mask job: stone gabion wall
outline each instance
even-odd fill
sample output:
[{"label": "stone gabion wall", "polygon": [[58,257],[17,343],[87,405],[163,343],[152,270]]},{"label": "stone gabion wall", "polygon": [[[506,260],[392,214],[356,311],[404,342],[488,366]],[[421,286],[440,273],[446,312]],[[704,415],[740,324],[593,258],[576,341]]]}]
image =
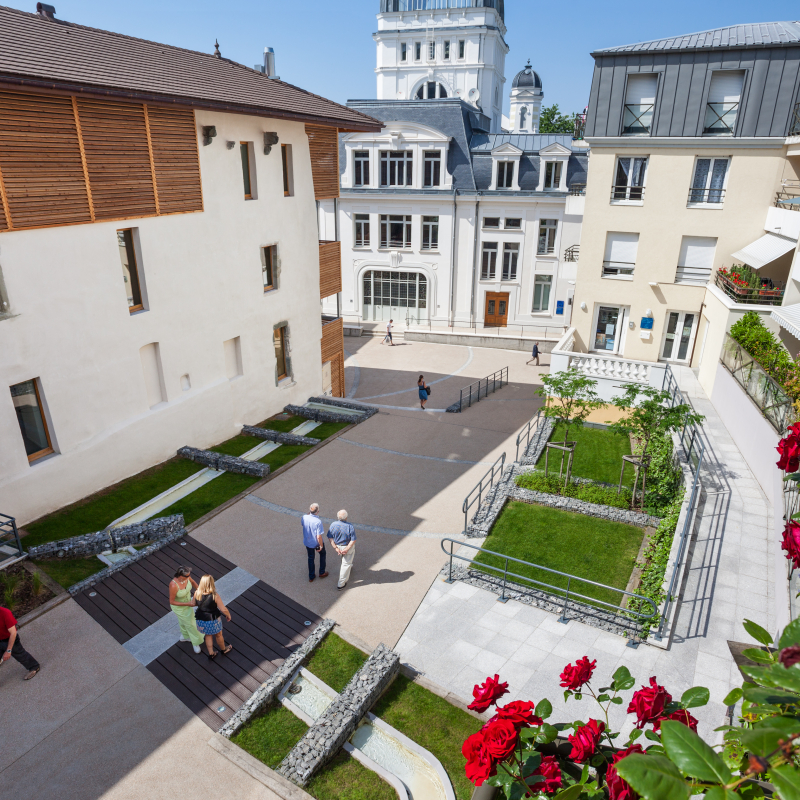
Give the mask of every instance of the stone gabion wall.
[{"label": "stone gabion wall", "polygon": [[535,432],[531,436],[527,447],[520,461],[521,464],[530,465],[535,465],[542,453],[546,444],[549,440],[556,423],[552,418],[542,417]]},{"label": "stone gabion wall", "polygon": [[268,441],[276,442],[282,444],[313,446],[319,444],[322,440],[290,433],[286,433],[258,427],[245,425],[242,429],[242,433]]},{"label": "stone gabion wall", "polygon": [[322,397],[313,397],[309,398],[308,402],[313,402],[325,404],[334,407],[340,407],[362,412],[362,417],[355,420],[358,424],[362,422],[378,413],[379,408],[360,403],[351,402],[337,398],[324,396]]},{"label": "stone gabion wall", "polygon": [[335,621],[331,619],[324,619],[306,639],[300,647],[292,653],[276,671],[254,693],[234,714],[217,733],[227,738],[231,738],[252,718],[273,702],[284,686],[291,678],[296,669],[305,663],[316,648],[335,625]]},{"label": "stone gabion wall", "polygon": [[279,766],[278,772],[301,787],[306,785],[315,772],[339,751],[355,730],[361,720],[399,671],[399,656],[384,645],[380,643],[362,667],[323,714],[308,730]]},{"label": "stone gabion wall", "polygon": [[172,533],[155,543],[147,547],[121,562],[108,567],[82,581],[75,584],[67,589],[73,597],[112,575],[126,568],[133,563],[148,556],[185,535],[182,515],[175,515],[181,518],[181,529]]},{"label": "stone gabion wall", "polygon": [[202,450],[188,446],[184,446],[177,451],[177,455],[181,456],[201,465],[221,471],[247,475],[260,478],[266,477],[270,471],[269,465],[254,461],[249,461],[242,458],[220,454],[212,451]]},{"label": "stone gabion wall", "polygon": [[27,552],[30,557],[37,559],[70,558],[94,555],[109,550],[114,550],[166,538],[175,533],[182,533],[184,528],[183,516],[179,514],[170,516],[151,519],[144,522],[91,533],[47,543],[29,548]]},{"label": "stone gabion wall", "polygon": [[314,408],[310,408],[303,406],[287,405],[284,409],[285,412],[318,422],[333,422],[356,423],[363,420],[354,416],[335,412],[335,410],[328,411]]}]

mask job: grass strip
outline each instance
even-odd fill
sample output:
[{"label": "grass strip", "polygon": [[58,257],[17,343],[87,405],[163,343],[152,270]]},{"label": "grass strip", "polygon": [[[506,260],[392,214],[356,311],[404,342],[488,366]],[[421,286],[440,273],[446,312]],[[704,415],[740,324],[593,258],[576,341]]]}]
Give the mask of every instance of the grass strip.
[{"label": "grass strip", "polygon": [[42,569],[54,580],[66,589],[98,572],[108,566],[95,556],[85,558],[73,558],[35,561],[36,565]]},{"label": "grass strip", "polygon": [[[575,476],[617,485],[619,481],[623,455],[631,455],[630,442],[629,438],[605,429],[586,427],[579,427],[572,425],[569,430],[568,439],[577,443],[574,450],[572,472]],[[551,448],[549,459],[549,470],[552,475],[554,469],[557,475],[561,460],[561,452]],[[564,439],[564,424],[560,421],[555,427],[549,441],[553,443],[561,443]],[[634,468],[626,464],[623,485],[633,487]],[[536,465],[538,469],[544,470],[545,460],[544,450]],[[563,464],[566,471],[566,457]]]},{"label": "grass strip", "polygon": [[271,769],[276,769],[286,756],[302,737],[308,728],[306,724],[281,704],[276,703],[269,707],[266,712],[251,719],[231,740]]},{"label": "grass strip", "polygon": [[367,660],[368,656],[357,648],[351,645],[334,633],[329,633],[314,652],[306,667],[310,672],[329,686],[338,693],[342,691],[350,680]]},{"label": "grass strip", "polygon": [[630,510],[632,497],[632,491],[624,486],[619,495],[615,489],[597,484],[587,484],[571,480],[565,487],[564,480],[553,473],[546,477],[543,472],[528,472],[517,477],[516,484],[522,488],[540,492],[574,498],[578,500]]},{"label": "grass strip", "polygon": [[[634,526],[543,506],[512,501],[504,508],[484,545],[489,550],[572,575],[623,589],[627,586],[644,534],[643,530]],[[509,562],[509,571],[560,588],[566,588],[568,579],[535,567]],[[569,590],[618,606],[624,597],[611,589],[596,587],[573,578]],[[484,565],[501,569],[482,569],[489,575],[500,577],[506,561],[502,557],[480,553],[473,564],[477,570]],[[546,589],[531,582],[531,588]],[[526,584],[517,578],[509,578],[514,582]]]},{"label": "grass strip", "polygon": [[305,790],[318,800],[397,800],[397,792],[376,773],[365,767],[342,749],[321,771],[314,775]]}]

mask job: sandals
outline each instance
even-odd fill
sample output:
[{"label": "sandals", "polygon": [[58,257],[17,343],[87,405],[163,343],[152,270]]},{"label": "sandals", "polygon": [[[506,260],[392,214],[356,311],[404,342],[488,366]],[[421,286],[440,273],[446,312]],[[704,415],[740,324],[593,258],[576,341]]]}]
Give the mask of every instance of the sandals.
[{"label": "sandals", "polygon": [[218,651],[214,650],[213,654],[206,653],[207,659],[212,660],[216,658],[218,654]]},{"label": "sandals", "polygon": [[221,651],[223,655],[230,653],[232,650],[233,649],[232,644],[228,644],[227,648],[225,650]]}]

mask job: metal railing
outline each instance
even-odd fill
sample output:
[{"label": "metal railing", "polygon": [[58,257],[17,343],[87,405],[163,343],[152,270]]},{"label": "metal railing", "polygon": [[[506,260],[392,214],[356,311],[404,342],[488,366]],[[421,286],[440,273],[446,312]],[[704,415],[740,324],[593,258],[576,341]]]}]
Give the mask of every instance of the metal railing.
[{"label": "metal railing", "polygon": [[429,319],[425,320],[417,319],[407,314],[406,319],[406,326],[412,326],[426,328],[430,332],[435,332],[437,328],[443,331],[461,329],[471,331],[485,333],[489,335],[501,335],[540,336],[544,339],[553,337],[557,339],[562,337],[566,329],[565,325],[552,326],[531,324],[523,325],[513,324],[502,326],[490,326],[478,321],[472,322],[455,320],[450,322],[433,322]]},{"label": "metal railing", "polygon": [[733,135],[740,102],[711,102],[707,103],[703,133],[705,135]]},{"label": "metal railing", "polygon": [[611,201],[638,201],[643,199],[644,196],[645,186],[616,185],[612,185],[611,190]]},{"label": "metal railing", "polygon": [[520,458],[520,446],[524,439],[523,455],[530,444],[530,438],[531,432],[537,430],[542,416],[542,412],[540,409],[536,415],[527,422],[518,435],[516,441],[516,454],[515,461],[519,462]]},{"label": "metal railing", "polygon": [[563,261],[566,262],[577,262],[579,259],[580,244],[575,244],[565,249]]},{"label": "metal railing", "polygon": [[650,133],[652,122],[654,104],[624,104],[623,127],[622,131],[623,135],[645,135]]},{"label": "metal railing", "polygon": [[791,210],[800,211],[800,190],[789,188],[789,190],[778,191],[776,194],[775,207]]},{"label": "metal railing", "polygon": [[793,109],[788,134],[788,136],[795,136],[800,135],[800,102],[795,104]]},{"label": "metal railing", "polygon": [[496,391],[504,385],[508,385],[508,367],[504,367],[488,376],[477,381],[460,390],[459,411],[463,409],[466,402],[468,408],[474,403],[478,402],[483,398]]},{"label": "metal railing", "polygon": [[[449,567],[448,582],[452,582],[452,569],[453,559],[474,563],[475,556],[470,558],[454,553],[453,545],[470,548],[483,554],[503,559],[505,563],[503,569],[480,561],[480,570],[493,570],[502,574],[503,578],[500,601],[506,602],[505,591],[508,577],[543,587],[550,593],[554,593],[559,597],[563,596],[563,604],[560,622],[568,622],[567,612],[570,596],[587,602],[591,605],[600,605],[622,615],[630,615],[643,620],[652,619],[658,612],[657,606],[651,599],[617,587],[607,585],[510,556],[492,551],[482,547],[446,537],[441,540],[441,548],[449,557]],[[586,584],[642,601],[650,606],[651,612],[647,614],[571,590],[571,583],[574,581]],[[508,571],[509,561],[568,579],[566,589],[523,575]],[[445,541],[450,543],[449,552],[445,547]]]},{"label": "metal railing", "polygon": [[0,514],[0,565],[4,561],[11,559],[17,560],[26,554],[22,547],[18,530],[16,525],[15,518],[4,514]]},{"label": "metal railing", "polygon": [[729,277],[719,272],[715,272],[714,282],[716,286],[737,303],[748,304],[781,306],[785,290],[781,287],[771,289],[767,288],[747,286],[740,286]]},{"label": "metal railing", "polygon": [[467,495],[464,500],[462,506],[462,510],[465,516],[464,533],[466,535],[469,525],[468,518],[469,512],[473,505],[477,502],[479,508],[482,502],[484,494],[494,486],[496,479],[499,479],[502,475],[506,457],[505,451],[496,461]]},{"label": "metal railing", "polygon": [[687,204],[722,204],[724,200],[726,191],[725,189],[716,188],[692,187],[689,191]]},{"label": "metal railing", "polygon": [[784,390],[746,350],[727,333],[725,338],[720,359],[723,365],[761,411],[764,416],[781,436],[793,421],[793,409],[792,400]]},{"label": "metal railing", "polygon": [[586,183],[574,183],[569,186],[568,194],[572,196],[584,196],[586,192]]},{"label": "metal railing", "polygon": [[449,9],[476,8],[474,7],[502,8],[499,0],[381,0],[380,13]]},{"label": "metal railing", "polygon": [[[704,450],[704,445],[700,437],[699,428],[693,423],[686,422],[678,435],[686,458],[692,470],[697,472]],[[661,386],[671,394],[671,407],[678,405],[691,405],[679,386],[670,365],[666,364]]]}]

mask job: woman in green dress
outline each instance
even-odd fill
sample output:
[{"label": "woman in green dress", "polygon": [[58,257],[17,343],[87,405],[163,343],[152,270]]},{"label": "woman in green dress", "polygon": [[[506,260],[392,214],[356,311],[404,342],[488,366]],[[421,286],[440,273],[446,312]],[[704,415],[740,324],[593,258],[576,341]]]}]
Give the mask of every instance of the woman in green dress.
[{"label": "woman in green dress", "polygon": [[194,612],[192,596],[192,589],[196,590],[198,585],[191,577],[191,569],[180,565],[169,585],[170,608],[178,618],[181,635],[180,641],[190,641],[195,653],[200,653],[200,645],[204,640],[204,636],[197,628]]}]

